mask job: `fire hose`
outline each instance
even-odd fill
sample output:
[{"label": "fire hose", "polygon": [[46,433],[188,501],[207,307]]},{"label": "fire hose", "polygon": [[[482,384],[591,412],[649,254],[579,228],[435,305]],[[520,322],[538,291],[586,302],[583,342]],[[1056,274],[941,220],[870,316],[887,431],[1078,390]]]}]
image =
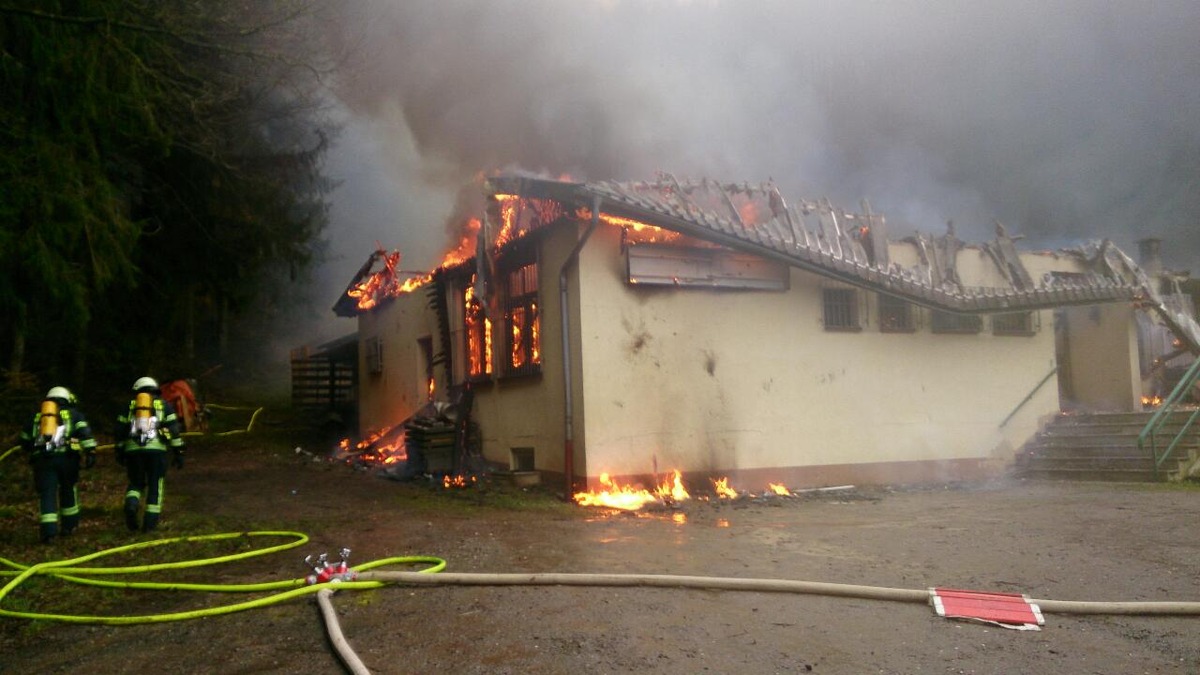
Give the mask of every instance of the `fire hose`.
[{"label": "fire hose", "polygon": [[[370,674],[343,636],[331,599],[335,590],[376,589],[387,585],[550,586],[650,587],[759,592],[779,592],[927,604],[930,600],[929,590],[793,580],[645,574],[536,573],[441,573],[447,562],[433,556],[402,556],[385,558],[351,567],[346,562],[349,551],[343,548],[340,562],[331,562],[322,554],[308,577],[256,584],[201,584],[174,582],[123,582],[89,578],[205,566],[288,550],[309,542],[306,534],[284,531],[264,531],[181,537],[129,544],[62,561],[52,561],[25,566],[0,557],[1,576],[14,577],[0,589],[0,616],[77,623],[124,625],[175,621],[230,613],[264,606],[315,593],[330,639],[346,667],[356,675]],[[35,575],[45,575],[80,584],[109,588],[227,592],[275,592],[263,598],[216,607],[156,615],[124,616],[64,615],[4,609],[3,600],[23,582]],[[253,537],[288,537],[293,541],[239,553],[196,560],[123,567],[81,567],[101,557],[172,544]],[[1067,614],[1168,616],[1200,616],[1200,602],[1145,601],[1119,602],[1033,600],[1043,612]],[[370,571],[392,565],[429,565],[417,572]],[[310,555],[304,562],[313,564]]]}]

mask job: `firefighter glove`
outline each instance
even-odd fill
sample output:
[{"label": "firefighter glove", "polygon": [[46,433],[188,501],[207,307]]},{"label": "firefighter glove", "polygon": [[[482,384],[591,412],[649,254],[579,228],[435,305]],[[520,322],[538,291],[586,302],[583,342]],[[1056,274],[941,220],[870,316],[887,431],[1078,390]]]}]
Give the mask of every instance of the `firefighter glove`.
[{"label": "firefighter glove", "polygon": [[184,465],[184,453],[182,449],[176,449],[172,451],[172,466],[177,469],[183,469]]},{"label": "firefighter glove", "polygon": [[96,463],[96,455],[94,451],[89,451],[85,453],[84,460],[84,468],[89,469],[93,468]]}]

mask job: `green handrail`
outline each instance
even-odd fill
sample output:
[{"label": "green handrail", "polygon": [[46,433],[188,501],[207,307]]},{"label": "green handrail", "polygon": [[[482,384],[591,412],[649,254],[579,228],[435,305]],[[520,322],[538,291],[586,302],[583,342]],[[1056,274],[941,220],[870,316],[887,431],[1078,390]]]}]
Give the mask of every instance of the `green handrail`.
[{"label": "green handrail", "polygon": [[1200,407],[1192,413],[1161,455],[1158,452],[1157,435],[1162,426],[1169,420],[1179,403],[1200,376],[1200,358],[1197,358],[1185,373],[1169,396],[1162,403],[1139,435],[1137,443],[1140,451],[1145,452],[1147,439],[1149,443],[1149,452],[1154,464],[1155,477],[1157,480],[1160,466],[1171,457],[1175,449],[1200,414]]},{"label": "green handrail", "polygon": [[999,428],[1003,428],[1017,413],[1024,405],[1030,401],[1046,382],[1058,372],[1060,366],[1056,364],[1034,387],[1025,397],[1009,414],[999,425]]}]

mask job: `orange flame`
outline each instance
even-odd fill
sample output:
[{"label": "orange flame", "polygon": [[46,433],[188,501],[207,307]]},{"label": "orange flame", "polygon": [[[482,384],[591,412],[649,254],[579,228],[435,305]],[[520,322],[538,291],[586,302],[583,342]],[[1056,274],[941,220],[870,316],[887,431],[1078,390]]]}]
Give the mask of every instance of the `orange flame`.
[{"label": "orange flame", "polygon": [[461,474],[452,476],[448,475],[443,477],[443,487],[447,489],[456,488],[465,488],[469,487],[477,482],[477,478],[473,476],[469,477],[469,478]]},{"label": "orange flame", "polygon": [[1152,396],[1143,395],[1141,399],[1142,406],[1145,408],[1155,408],[1160,406],[1163,401],[1161,397],[1156,395]]},{"label": "orange flame", "polygon": [[690,498],[689,493],[684,489],[681,479],[681,473],[678,469],[673,472],[673,477],[670,481],[666,481],[655,490],[655,494],[664,501],[682,501]]},{"label": "orange flame", "polygon": [[401,253],[396,251],[383,255],[384,266],[346,292],[348,296],[356,299],[358,309],[363,311],[374,309],[381,301],[414,291],[431,281],[435,271],[455,266],[475,256],[476,236],[481,226],[480,219],[471,218],[463,226],[463,231],[456,245],[444,255],[438,267],[426,274],[400,280],[401,272],[397,269],[401,258]]},{"label": "orange flame", "polygon": [[713,479],[714,489],[718,497],[724,499],[735,499],[740,495],[737,491],[729,487],[728,482],[728,477],[723,478],[715,480]]},{"label": "orange flame", "polygon": [[[683,235],[679,233],[632,219],[609,215],[601,213],[600,220],[612,226],[624,228],[626,232],[626,237],[628,241],[636,243],[657,243],[675,241],[681,239]],[[581,220],[590,220],[592,216],[589,208],[581,207],[575,211],[575,217]]]},{"label": "orange flame", "polygon": [[668,503],[681,501],[691,498],[682,484],[681,473],[676,469],[671,479],[666,480],[652,492],[643,488],[620,484],[612,479],[608,473],[603,473],[598,477],[603,489],[599,491],[577,492],[573,499],[582,506],[599,506],[624,510],[637,510],[650,503]]},{"label": "orange flame", "polygon": [[350,438],[342,439],[338,444],[338,457],[346,460],[365,464],[390,465],[406,461],[407,457],[405,442],[406,435],[404,429],[394,425],[370,432],[351,448]]},{"label": "orange flame", "polygon": [[609,474],[603,472],[599,477],[599,482],[605,488],[598,492],[579,492],[574,495],[574,501],[583,506],[601,506],[625,510],[636,510],[648,503],[657,501],[655,495],[644,489],[621,485],[610,478]]},{"label": "orange flame", "polygon": [[468,369],[471,376],[491,375],[492,371],[492,323],[484,314],[482,305],[475,297],[474,282],[464,290],[464,313],[468,346]]},{"label": "orange flame", "polygon": [[791,494],[790,490],[782,484],[768,483],[768,488],[771,492],[777,495],[786,496],[790,496]]}]

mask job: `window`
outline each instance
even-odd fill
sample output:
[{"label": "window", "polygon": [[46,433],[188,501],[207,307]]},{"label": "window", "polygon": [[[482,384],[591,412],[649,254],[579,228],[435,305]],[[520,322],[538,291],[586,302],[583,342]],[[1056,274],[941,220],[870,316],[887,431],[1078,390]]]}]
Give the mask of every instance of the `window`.
[{"label": "window", "polygon": [[473,380],[485,379],[491,376],[493,369],[493,355],[492,351],[493,339],[492,323],[486,316],[482,303],[475,297],[474,290],[475,280],[473,276],[471,282],[464,291],[464,322],[466,338],[467,364],[467,378]]},{"label": "window", "polygon": [[515,472],[526,472],[535,470],[535,449],[532,447],[514,447],[510,449],[511,456],[510,465],[510,469]]},{"label": "window", "polygon": [[877,295],[879,303],[878,310],[880,331],[893,333],[904,332],[914,332],[916,328],[914,318],[913,305],[906,301],[886,295]]},{"label": "window", "polygon": [[823,312],[825,329],[832,331],[856,331],[861,329],[858,311],[858,304],[857,291],[853,289],[841,288],[824,288],[823,293]]},{"label": "window", "polygon": [[978,333],[982,327],[982,320],[980,316],[954,313],[934,310],[932,315],[931,328],[934,333]]},{"label": "window", "polygon": [[432,336],[418,338],[418,349],[423,366],[424,374],[423,386],[428,400],[433,400],[436,392],[436,387],[434,369],[434,357]]},{"label": "window", "polygon": [[366,370],[370,374],[374,375],[383,373],[383,344],[379,337],[371,337],[366,340],[364,345]]},{"label": "window", "polygon": [[992,317],[992,326],[993,334],[998,335],[1021,336],[1031,336],[1034,332],[1033,312],[1019,312],[1015,313],[997,314]]},{"label": "window", "polygon": [[505,365],[505,374],[512,375],[535,373],[540,371],[541,358],[540,347],[540,321],[538,301],[538,266],[536,261],[517,268],[506,275],[505,332],[507,361]]}]

